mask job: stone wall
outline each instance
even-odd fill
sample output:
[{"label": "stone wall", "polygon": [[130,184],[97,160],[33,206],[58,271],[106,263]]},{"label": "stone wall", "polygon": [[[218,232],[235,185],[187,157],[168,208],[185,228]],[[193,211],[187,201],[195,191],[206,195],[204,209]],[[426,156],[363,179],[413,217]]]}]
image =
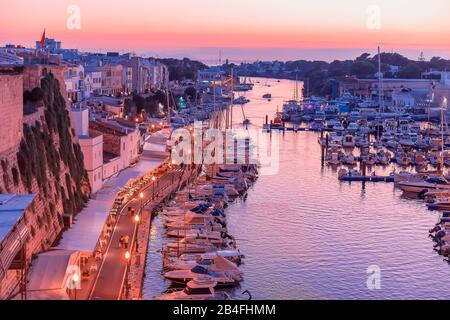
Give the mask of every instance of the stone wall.
[{"label": "stone wall", "polygon": [[21,74],[0,74],[0,111],[2,123],[0,127],[0,154],[4,152],[17,147],[20,142],[22,135],[22,128],[23,108],[22,104],[23,100],[23,79]]}]

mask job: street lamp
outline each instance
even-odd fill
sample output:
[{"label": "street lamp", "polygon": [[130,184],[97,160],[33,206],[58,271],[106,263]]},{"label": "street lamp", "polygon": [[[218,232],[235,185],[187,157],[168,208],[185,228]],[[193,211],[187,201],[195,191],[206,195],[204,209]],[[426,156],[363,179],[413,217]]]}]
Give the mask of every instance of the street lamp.
[{"label": "street lamp", "polygon": [[78,273],[75,272],[72,277],[72,286],[74,293],[74,299],[77,300],[77,283],[78,283],[80,279]]},{"label": "street lamp", "polygon": [[137,223],[141,222],[140,221],[140,215],[138,214],[137,213],[134,217],[134,221]]},{"label": "street lamp", "polygon": [[152,186],[153,184],[152,189],[152,198],[154,201],[155,197],[155,185],[156,177],[153,175],[151,179],[152,181]]},{"label": "street lamp", "polygon": [[129,284],[130,262],[131,255],[129,251],[126,251],[125,255],[126,263],[126,283],[126,297],[128,300],[129,290]]}]

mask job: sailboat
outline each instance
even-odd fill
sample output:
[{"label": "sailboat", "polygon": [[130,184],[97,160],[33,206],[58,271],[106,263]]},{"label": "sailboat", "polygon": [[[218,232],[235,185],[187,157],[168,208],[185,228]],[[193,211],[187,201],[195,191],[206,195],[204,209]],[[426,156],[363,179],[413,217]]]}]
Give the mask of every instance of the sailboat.
[{"label": "sailboat", "polygon": [[444,98],[443,106],[441,108],[441,148],[438,171],[438,175],[434,177],[428,179],[424,181],[407,181],[399,182],[398,185],[402,190],[406,192],[419,193],[423,193],[427,192],[431,190],[443,190],[450,191],[450,183],[444,176],[444,146],[444,106],[447,107],[447,98]]},{"label": "sailboat", "polygon": [[283,104],[283,108],[282,115],[283,119],[287,120],[293,123],[298,123],[302,122],[301,106],[300,103],[299,99],[298,78],[296,73],[296,76],[295,85],[293,99],[287,101]]}]

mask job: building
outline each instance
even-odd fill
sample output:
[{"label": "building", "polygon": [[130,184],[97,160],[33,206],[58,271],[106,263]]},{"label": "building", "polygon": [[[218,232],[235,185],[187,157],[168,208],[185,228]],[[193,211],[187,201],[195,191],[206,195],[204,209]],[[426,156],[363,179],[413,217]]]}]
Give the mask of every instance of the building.
[{"label": "building", "polygon": [[24,61],[24,59],[13,52],[11,52],[11,53],[6,50],[0,50],[0,65],[23,65]]},{"label": "building", "polygon": [[26,283],[26,270],[31,258],[34,249],[29,241],[35,231],[34,227],[28,219],[33,216],[33,203],[36,195],[0,194],[0,301],[14,297]]},{"label": "building", "polygon": [[150,91],[151,87],[151,80],[153,72],[151,70],[151,66],[149,60],[139,57],[132,57],[127,61],[123,63],[132,68],[132,83],[133,91],[136,91],[138,93],[146,93]]},{"label": "building", "polygon": [[12,68],[10,69],[3,69],[0,75],[0,112],[2,116],[2,124],[0,128],[0,154],[17,148],[22,138],[23,126],[23,76],[22,69]]},{"label": "building", "polygon": [[103,164],[103,135],[96,133],[91,134],[89,130],[89,109],[84,107],[80,107],[78,108],[72,108],[72,115],[75,126],[75,131],[78,137],[80,145],[84,158],[84,163],[89,176],[89,180],[91,185],[92,193],[94,193],[101,189],[103,185],[103,172],[102,168]]},{"label": "building", "polygon": [[123,87],[122,90],[125,94],[129,94],[132,93],[133,89],[133,68],[124,64],[123,63],[122,78],[122,83]]},{"label": "building", "polygon": [[85,99],[89,99],[92,95],[99,95],[101,91],[102,85],[102,72],[100,71],[91,71],[89,72],[85,72],[85,77],[84,81],[85,89],[85,93],[84,97]]},{"label": "building", "polygon": [[[339,81],[339,88],[341,95],[345,92],[349,92],[354,96],[368,97],[379,92],[379,79],[359,79],[355,77],[348,77]],[[426,79],[383,79],[383,86],[384,96],[387,98],[391,98],[393,92],[397,92],[403,89],[410,89],[414,91],[419,91],[428,92],[433,85],[433,81]]]},{"label": "building", "polygon": [[40,41],[36,41],[36,49],[43,49],[48,50],[51,52],[56,52],[62,49],[62,47],[61,42],[51,38],[45,38],[44,41],[44,45],[42,46]]},{"label": "building", "polygon": [[103,135],[104,166],[103,169],[103,179],[106,179],[128,167],[137,161],[142,141],[140,132],[134,123],[125,121],[106,120],[108,121],[91,121],[89,125],[90,133],[92,135]]},{"label": "building", "polygon": [[85,92],[91,88],[86,88],[85,81],[85,76],[84,67],[79,64],[65,64],[64,76],[64,80],[68,96],[69,99],[74,102],[81,101],[85,99],[90,96],[90,92]]},{"label": "building", "polygon": [[95,99],[103,104],[103,110],[112,114],[116,117],[121,118],[124,116],[124,99],[122,98],[116,98],[105,96],[100,96]]},{"label": "building", "polygon": [[94,92],[97,94],[101,95],[116,96],[122,92],[123,92],[122,78],[123,66],[119,64],[104,64],[100,61],[100,65],[90,66],[85,67],[85,72],[92,75],[93,79],[98,79],[98,77],[94,77],[93,74],[101,74],[101,81],[100,88],[97,87]]},{"label": "building", "polygon": [[397,91],[392,93],[392,100],[394,104],[395,107],[413,108],[415,105],[415,99],[413,95],[411,94],[410,90],[404,89],[403,90]]}]

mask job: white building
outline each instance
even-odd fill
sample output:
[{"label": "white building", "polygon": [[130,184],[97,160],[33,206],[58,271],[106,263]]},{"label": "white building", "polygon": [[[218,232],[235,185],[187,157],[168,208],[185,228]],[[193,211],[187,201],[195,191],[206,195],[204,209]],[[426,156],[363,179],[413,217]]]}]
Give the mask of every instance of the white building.
[{"label": "white building", "polygon": [[84,80],[84,68],[82,65],[74,64],[67,64],[64,74],[64,79],[68,96],[72,101],[82,101],[85,95],[84,93],[85,89]]},{"label": "white building", "polygon": [[79,139],[79,143],[84,157],[84,163],[87,170],[92,191],[93,194],[103,187],[103,136],[100,134],[89,134],[89,109],[85,108],[74,108],[72,111],[72,116],[74,120],[76,133]]}]

